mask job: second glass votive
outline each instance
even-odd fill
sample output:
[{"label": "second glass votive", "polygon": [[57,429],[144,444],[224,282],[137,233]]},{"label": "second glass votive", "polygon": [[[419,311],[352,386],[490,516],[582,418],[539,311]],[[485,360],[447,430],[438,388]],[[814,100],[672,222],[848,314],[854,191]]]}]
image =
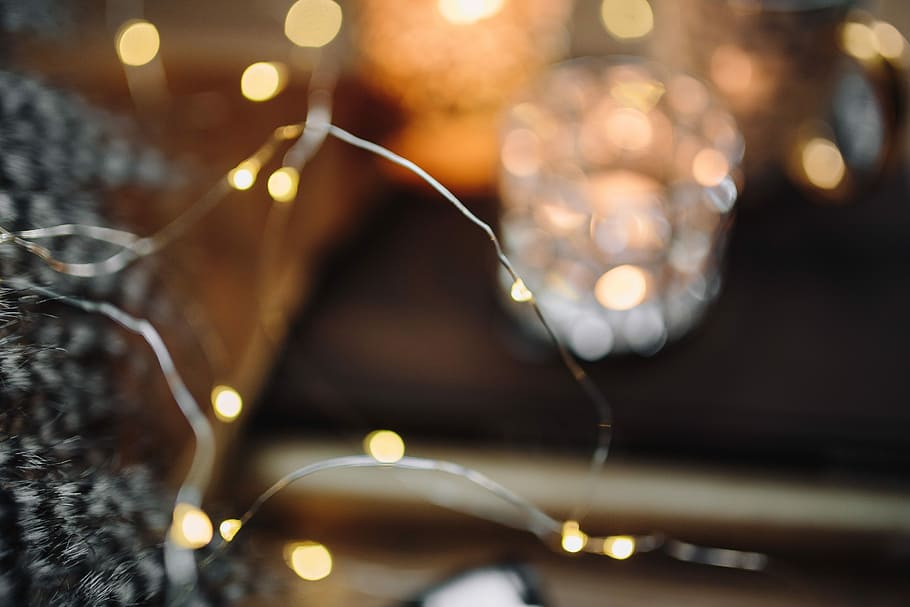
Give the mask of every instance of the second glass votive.
[{"label": "second glass votive", "polygon": [[[686,74],[671,72],[645,60],[589,60],[576,60],[557,66],[507,112],[501,143],[502,234],[507,252],[556,332],[578,356],[591,361],[621,351],[652,354],[693,326],[718,292],[724,239],[739,190],[739,167],[743,154],[743,140],[734,120],[701,82]],[[533,330],[542,331],[527,304],[513,303],[514,311]]]}]

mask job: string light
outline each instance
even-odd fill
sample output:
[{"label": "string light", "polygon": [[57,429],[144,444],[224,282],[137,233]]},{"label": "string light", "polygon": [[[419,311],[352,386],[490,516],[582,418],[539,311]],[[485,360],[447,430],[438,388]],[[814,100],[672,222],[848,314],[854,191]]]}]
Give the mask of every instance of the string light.
[{"label": "string light", "polygon": [[[398,435],[390,431],[371,432],[372,440],[367,441],[370,445],[368,451],[376,462],[395,464],[407,469],[418,469],[433,470],[459,475],[518,505],[524,504],[530,511],[528,528],[539,535],[543,533],[552,532],[553,519],[524,502],[517,496],[474,471],[451,463],[413,458],[403,463],[404,443]],[[174,376],[185,391],[168,354],[166,358],[169,365],[165,364],[160,353],[162,348],[167,351],[154,329],[145,321],[137,321],[110,305],[87,302],[90,307],[80,306],[109,316],[130,329],[130,321],[143,327],[140,331],[155,351],[175,398],[197,435],[197,447],[192,469],[179,493],[183,494],[194,474],[203,442],[198,431],[198,417],[193,411],[188,412],[185,395],[175,387]],[[213,535],[212,524],[207,514],[197,506],[186,502],[178,502],[174,508],[170,538],[180,546],[191,549],[203,547],[211,541]],[[285,551],[289,566],[303,579],[312,580],[323,579],[332,572],[332,556],[326,547],[315,542],[300,542],[288,546]],[[293,199],[296,194],[299,177],[298,171],[292,167],[284,167],[269,177],[269,192],[276,201],[284,202]],[[226,386],[217,386],[221,389],[216,397],[214,389],[212,399],[216,414],[236,418],[242,409],[242,401],[236,391]],[[238,190],[249,189],[254,184],[260,164],[249,159],[231,171],[227,179],[228,184]],[[581,531],[577,521],[571,520],[562,524],[562,548],[568,552],[578,552],[585,548],[589,537]],[[634,552],[635,546],[634,539],[627,536],[617,536],[605,539],[604,552],[614,558],[626,558]],[[230,542],[262,502],[258,500],[243,519],[225,519],[219,526],[219,533],[226,542]],[[382,452],[373,445],[378,437],[397,437],[401,453],[394,459],[377,457],[377,452]],[[468,218],[486,230],[491,229],[474,216],[444,188],[427,175],[425,178],[455,204]],[[531,301],[534,297],[517,275],[511,292],[516,301]],[[300,136],[304,129],[299,124],[276,128],[275,137],[288,139]],[[341,23],[341,10],[334,1],[318,2],[302,0],[294,5],[287,15],[290,21],[291,13],[297,5],[335,5],[338,11],[338,26],[329,41],[336,35]],[[366,149],[364,142],[336,127],[332,127],[334,136]],[[609,441],[609,433],[602,433],[594,459],[594,469],[598,460],[606,455],[605,436]],[[274,192],[272,181],[282,170],[286,173],[293,186],[284,186],[280,183],[274,188],[279,194]],[[591,384],[585,384],[586,377],[579,367],[580,373],[573,373],[582,385],[594,390],[595,394],[592,398],[599,404],[602,397]],[[508,261],[502,254],[495,236],[488,231],[505,267],[514,274]],[[604,414],[606,404],[603,400],[603,407],[599,406],[601,417],[600,429],[609,428],[610,424],[604,420],[610,416]],[[157,55],[159,42],[157,31],[152,24],[148,24],[154,30],[155,38],[154,51],[146,62],[151,61]],[[122,34],[118,39],[118,53],[126,65],[143,65],[130,63],[121,51]],[[129,244],[124,246],[134,246],[136,242],[148,240],[129,234]],[[483,3],[484,5],[498,5],[492,14],[499,10],[503,0]],[[283,478],[276,486],[286,481],[285,486],[297,477],[301,479],[301,475]],[[344,465],[365,466],[363,459],[354,462],[348,461]],[[267,499],[274,494],[270,488],[261,498]],[[218,405],[229,394],[228,405]],[[334,460],[318,463],[324,468]],[[291,196],[285,200],[280,198],[282,192]],[[612,540],[612,548],[608,553],[607,542]],[[86,228],[87,233],[92,226],[68,226]],[[197,493],[198,485],[193,485],[193,493]],[[517,291],[521,297],[515,298],[516,287],[520,287]],[[147,325],[155,340],[145,328]],[[573,364],[567,363],[568,368],[573,369]],[[561,344],[556,340],[557,347],[561,349]],[[5,237],[10,233],[6,232],[1,236]],[[650,6],[644,2],[649,12]],[[379,154],[394,160],[385,154]]]},{"label": "string light", "polygon": [[231,542],[243,525],[239,519],[224,519],[219,526],[219,535],[227,542]]},{"label": "string light", "polygon": [[878,42],[875,34],[872,29],[867,24],[854,21],[849,21],[842,26],[841,33],[841,42],[842,46],[847,53],[856,58],[862,60],[870,60],[874,58],[878,55]]},{"label": "string light", "polygon": [[401,460],[405,453],[405,444],[402,438],[398,434],[393,431],[387,430],[376,430],[368,434],[364,440],[364,451],[378,462],[389,464],[397,462]]},{"label": "string light", "polygon": [[450,23],[458,25],[474,23],[495,16],[503,8],[504,0],[438,0],[438,9],[443,18]]},{"label": "string light", "polygon": [[195,550],[204,547],[211,542],[213,535],[213,529],[211,521],[207,514],[199,508],[193,505],[185,503],[179,503],[174,507],[171,530],[171,537],[176,544],[184,548]]},{"label": "string light", "polygon": [[605,555],[618,560],[626,560],[634,554],[636,547],[636,541],[634,537],[630,536],[612,536],[604,539],[603,551]]},{"label": "string light", "polygon": [[877,50],[882,57],[892,61],[903,58],[906,48],[907,43],[904,37],[896,27],[889,23],[881,21],[877,21],[872,28],[875,37]]},{"label": "string light", "polygon": [[837,146],[830,140],[821,137],[817,137],[808,141],[803,148],[801,156],[803,169],[807,178],[811,184],[821,189],[830,190],[836,188],[841,182],[847,170],[842,156]]},{"label": "string light", "polygon": [[562,527],[561,546],[563,550],[569,553],[577,553],[584,549],[588,541],[588,537],[585,533],[581,531],[577,521],[569,520],[564,523]]},{"label": "string light", "polygon": [[56,301],[93,313],[103,315],[125,329],[142,337],[153,352],[173,398],[192,431],[195,441],[191,464],[178,490],[172,514],[172,527],[164,546],[164,557],[165,567],[171,586],[188,585],[195,583],[198,573],[195,561],[187,551],[208,543],[211,539],[211,522],[198,505],[211,477],[215,453],[214,433],[211,425],[183,381],[163,340],[155,328],[148,320],[136,318],[107,302],[98,302],[61,294],[18,277],[6,279],[15,288],[29,289],[47,296]]},{"label": "string light", "polygon": [[653,12],[648,0],[603,0],[601,7],[601,20],[608,33],[617,39],[626,40],[640,38],[650,33],[653,28]]},{"label": "string light", "polygon": [[306,47],[322,47],[330,43],[337,35],[341,28],[343,17],[342,9],[340,5],[332,0],[299,0],[291,6],[286,16],[284,31],[287,38],[297,46]]},{"label": "string light", "polygon": [[277,202],[289,202],[293,201],[297,194],[299,179],[299,172],[293,167],[286,166],[276,170],[270,176],[267,183],[268,191],[271,197]]},{"label": "string light", "polygon": [[[81,276],[98,276],[117,272],[139,257],[156,252],[182,234],[215,207],[232,184],[229,178],[216,183],[214,187],[169,224],[150,237],[140,237],[134,234],[92,226],[66,225],[30,230],[30,237],[46,237],[76,234],[122,246],[125,250],[101,262],[82,264],[68,264],[55,259],[49,251],[0,227],[0,242],[10,241],[37,255],[56,271]],[[197,446],[193,464],[180,491],[199,495],[198,487],[206,485],[210,472],[214,449],[211,427],[180,378],[160,337],[148,322],[134,319],[113,306],[74,299],[71,303],[89,311],[102,313],[143,336],[155,352],[173,394],[196,436]],[[355,136],[329,123],[319,131],[384,158],[414,173],[435,189],[465,217],[483,231],[493,244],[500,264],[515,280],[519,278],[490,225],[482,221],[445,187],[419,166],[381,146]],[[609,403],[584,370],[568,352],[533,299],[529,302],[557,350],[565,366],[593,403],[598,417],[597,444],[591,456],[590,476],[597,476],[606,459],[612,435],[612,413]],[[272,136],[250,159],[258,165],[274,153],[275,143],[286,138],[296,137],[306,132],[306,126],[297,124],[277,127]],[[285,167],[293,171],[292,176],[299,179],[296,169]],[[585,502],[580,502],[576,510],[580,512]]]},{"label": "string light", "polygon": [[510,297],[515,301],[521,303],[530,302],[533,298],[533,294],[527,287],[522,279],[520,277],[514,281],[510,291]]},{"label": "string light", "polygon": [[238,165],[228,173],[228,180],[232,188],[242,191],[250,189],[255,183],[260,168],[258,162],[251,160],[245,160]]},{"label": "string light", "polygon": [[242,95],[249,100],[256,102],[261,102],[274,98],[285,88],[287,81],[287,69],[284,64],[276,62],[256,62],[247,67],[242,73],[240,84]]},{"label": "string light", "polygon": [[285,548],[285,559],[289,567],[301,578],[308,581],[318,581],[329,576],[333,567],[333,560],[330,552],[324,545],[311,541],[288,544]]},{"label": "string light", "polygon": [[[567,349],[533,298],[528,302],[557,351],[564,366],[583,390],[593,405],[597,416],[597,443],[592,454],[589,472],[589,476],[593,479],[600,473],[608,455],[612,437],[612,409],[605,396]],[[415,174],[434,189],[468,220],[486,234],[494,249],[500,265],[515,282],[520,278],[511,262],[504,252],[501,244],[491,226],[480,219],[474,214],[449,190],[417,164],[379,145],[356,136],[334,125],[329,125],[327,133],[333,137],[383,158]],[[594,483],[588,483],[589,491],[587,498],[575,507],[576,518],[580,518],[592,496]]]},{"label": "string light", "polygon": [[242,397],[234,388],[224,385],[216,385],[211,392],[211,402],[216,416],[220,421],[227,422],[232,422],[241,414],[243,407]]},{"label": "string light", "polygon": [[119,58],[124,64],[137,67],[148,64],[157,56],[160,45],[160,37],[157,29],[151,22],[136,19],[126,22],[120,28],[116,36],[116,50]]}]

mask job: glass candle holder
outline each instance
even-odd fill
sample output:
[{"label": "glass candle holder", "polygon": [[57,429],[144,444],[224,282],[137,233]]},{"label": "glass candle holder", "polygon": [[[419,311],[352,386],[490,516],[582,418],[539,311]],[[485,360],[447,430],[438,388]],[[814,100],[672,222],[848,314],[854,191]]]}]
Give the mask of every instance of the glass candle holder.
[{"label": "glass candle holder", "polygon": [[[579,357],[593,361],[611,353],[632,352],[649,355],[693,326],[719,291],[719,266],[739,187],[743,140],[734,120],[702,83],[689,75],[669,71],[643,60],[578,60],[557,66],[507,111],[500,148],[501,230],[508,255],[558,334]],[[527,304],[513,303],[509,306],[530,330],[541,331]]]}]

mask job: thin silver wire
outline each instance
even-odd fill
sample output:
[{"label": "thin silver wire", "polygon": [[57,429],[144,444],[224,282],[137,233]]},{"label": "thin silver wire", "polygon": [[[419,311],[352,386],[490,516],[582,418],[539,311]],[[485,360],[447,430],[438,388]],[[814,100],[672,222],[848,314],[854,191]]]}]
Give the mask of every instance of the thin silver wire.
[{"label": "thin silver wire", "polygon": [[464,479],[496,496],[525,514],[528,523],[514,526],[527,530],[544,541],[561,532],[562,524],[535,506],[529,501],[478,471],[456,463],[440,460],[407,456],[394,463],[382,463],[367,455],[352,455],[322,460],[302,467],[282,477],[260,495],[256,499],[241,518],[240,532],[269,500],[295,482],[314,474],[329,470],[361,468],[388,468],[402,470],[417,470],[443,473]]},{"label": "thin silver wire", "polygon": [[[110,303],[93,301],[74,296],[61,294],[53,290],[19,278],[6,280],[14,288],[33,291],[60,302],[88,312],[103,315],[127,330],[142,337],[153,351],[172,396],[189,425],[194,436],[195,442],[191,464],[175,497],[173,512],[178,504],[184,503],[200,508],[203,496],[211,478],[215,457],[215,441],[212,426],[184,382],[165,343],[156,329],[148,320],[134,317]],[[169,529],[164,545],[165,567],[172,586],[194,585],[198,574],[192,549],[182,547],[173,542]]]},{"label": "thin silver wire", "polygon": [[[587,513],[594,498],[595,483],[589,482],[599,475],[608,455],[612,439],[613,419],[612,408],[604,395],[559,339],[533,297],[528,302],[557,350],[564,364],[594,405],[597,418],[597,439],[596,446],[591,458],[589,470],[589,480],[586,484],[587,495],[573,508],[572,519],[581,521]],[[432,187],[457,209],[460,213],[484,232],[494,247],[499,263],[508,273],[513,281],[519,281],[520,277],[504,252],[499,240],[491,226],[477,217],[449,190],[418,165],[373,142],[358,137],[332,124],[327,131],[330,135],[349,144],[379,156],[414,173]]]}]

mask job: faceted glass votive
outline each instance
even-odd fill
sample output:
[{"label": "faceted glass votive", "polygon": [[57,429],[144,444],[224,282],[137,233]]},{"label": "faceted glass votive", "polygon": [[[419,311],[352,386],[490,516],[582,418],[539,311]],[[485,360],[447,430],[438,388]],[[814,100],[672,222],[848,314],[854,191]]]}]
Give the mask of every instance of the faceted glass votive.
[{"label": "faceted glass votive", "polygon": [[[650,355],[692,327],[718,292],[720,258],[739,188],[739,167],[743,154],[743,140],[734,120],[701,82],[683,73],[670,72],[653,63],[630,59],[616,60],[576,60],[557,66],[507,111],[500,148],[501,232],[508,255],[557,333],[578,356],[591,361],[622,351]],[[528,304],[513,303],[509,306],[531,331],[543,332]]]}]

